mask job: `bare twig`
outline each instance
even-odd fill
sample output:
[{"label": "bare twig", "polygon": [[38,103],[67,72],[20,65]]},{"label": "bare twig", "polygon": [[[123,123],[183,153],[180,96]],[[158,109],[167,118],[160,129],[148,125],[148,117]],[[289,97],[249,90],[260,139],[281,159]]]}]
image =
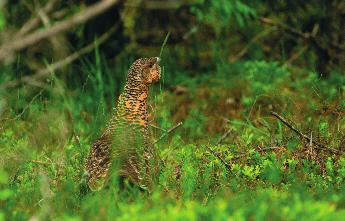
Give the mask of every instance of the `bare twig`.
[{"label": "bare twig", "polygon": [[[270,151],[282,148],[284,147],[278,146],[271,146],[273,147],[269,147],[259,148],[261,149],[255,151],[259,152],[263,152]],[[232,160],[235,160],[247,155],[247,153],[242,153],[240,154],[239,154],[232,158]]]},{"label": "bare twig", "polygon": [[153,128],[160,130],[164,132],[168,132],[166,130],[155,125],[151,124],[148,125],[151,126]]},{"label": "bare twig", "polygon": [[27,110],[37,98],[37,97],[41,95],[44,89],[41,89],[31,100],[23,109],[21,113],[20,113],[13,118],[9,118],[1,119],[0,122],[9,121],[9,122],[12,121],[19,119]]},{"label": "bare twig", "polygon": [[217,142],[216,145],[221,144],[224,140],[230,133],[232,130],[231,128],[227,130]]},{"label": "bare twig", "polygon": [[280,22],[272,20],[272,19],[264,17],[261,17],[260,20],[262,23],[270,25],[277,26],[291,33],[306,39],[311,37],[309,33],[304,33],[298,30]]},{"label": "bare twig", "polygon": [[229,62],[232,63],[233,63],[245,55],[248,51],[252,45],[260,39],[271,33],[272,31],[276,29],[275,27],[271,27],[271,28],[266,29],[262,31],[252,38],[249,42],[249,43],[245,45],[246,46],[242,48],[241,51],[236,54],[237,55],[231,56],[229,58]]},{"label": "bare twig", "polygon": [[184,123],[180,122],[173,127],[166,131],[166,133],[165,133],[155,141],[154,140],[153,145],[157,143],[163,139],[165,137],[171,133],[183,124]]},{"label": "bare twig", "polygon": [[92,51],[97,47],[107,41],[115,31],[117,27],[114,26],[106,32],[101,35],[96,41],[89,44],[83,48],[76,52],[63,59],[52,64],[48,66],[48,68],[37,71],[35,75],[35,79],[40,78],[47,76],[50,73],[52,73],[61,68],[71,63],[76,60],[83,55],[88,53]]},{"label": "bare twig", "polygon": [[219,154],[220,153],[218,153],[213,150],[208,146],[206,146],[206,147],[211,154],[212,154],[222,162],[226,168],[227,169],[232,173],[233,173],[231,169],[232,169],[231,165],[226,162]]},{"label": "bare twig", "polygon": [[21,50],[34,44],[42,40],[53,36],[61,32],[68,31],[73,27],[80,24],[84,23],[94,17],[100,14],[118,2],[118,0],[104,0],[87,8],[81,12],[75,15],[70,18],[63,21],[57,23],[45,29],[37,31],[24,37],[13,40],[6,42],[0,46],[0,61],[5,60],[8,55],[14,52]]},{"label": "bare twig", "polygon": [[[114,26],[106,32],[99,37],[96,41],[89,44],[83,48],[66,57],[65,58],[54,63],[49,65],[48,66],[47,68],[37,71],[34,75],[30,76],[26,76],[24,77],[20,80],[16,80],[10,81],[2,85],[0,85],[0,89],[5,89],[13,87],[15,87],[22,82],[26,82],[26,83],[31,84],[31,82],[36,82],[40,79],[47,76],[52,73],[53,73],[57,70],[62,68],[78,59],[80,57],[90,52],[100,45],[107,41],[116,30],[118,26]],[[38,85],[33,85],[34,86],[40,86]]]},{"label": "bare twig", "polygon": [[263,152],[267,151],[274,150],[282,148],[281,146],[273,146],[271,147],[265,147],[261,148],[258,150],[256,151],[259,152]]},{"label": "bare twig", "polygon": [[38,164],[46,166],[50,165],[51,163],[41,161],[37,160],[31,160],[32,163]]},{"label": "bare twig", "polygon": [[[303,39],[308,40],[312,40],[318,48],[325,50],[327,49],[323,46],[321,44],[319,40],[316,36],[317,28],[313,28],[315,29],[310,33],[301,32],[300,30],[296,29],[285,24],[277,21],[275,21],[269,18],[263,17],[261,17],[260,20],[262,23],[270,25],[279,27],[279,28]],[[333,42],[329,42],[329,46],[339,50],[344,50],[344,48],[339,45],[338,45]],[[314,27],[318,27],[317,25]]]},{"label": "bare twig", "polygon": [[304,46],[290,57],[286,62],[286,64],[290,64],[297,59],[308,49],[308,45],[306,45]]},{"label": "bare twig", "polygon": [[[32,18],[24,24],[15,36],[15,38],[18,38],[26,34],[39,25],[39,24],[41,20],[39,17],[35,17],[33,18]],[[39,11],[44,12],[42,13],[47,14],[49,13],[53,10],[55,6],[59,1],[60,0],[50,0],[43,8],[38,10]]]},{"label": "bare twig", "polygon": [[[208,146],[206,146],[206,147],[211,154],[212,154],[221,161],[228,170],[232,173],[231,167],[232,166],[228,164],[220,155],[220,154],[216,152]],[[233,129],[228,129],[216,143],[216,145],[217,145],[223,142],[224,139],[229,135],[232,130]]]},{"label": "bare twig", "polygon": [[275,116],[278,119],[290,129],[300,136],[301,137],[309,142],[310,142],[315,145],[315,148],[325,151],[330,152],[336,154],[344,154],[344,153],[338,150],[331,147],[329,147],[317,142],[301,132],[288,122],[288,121],[278,114],[274,112],[271,112],[271,115]]}]

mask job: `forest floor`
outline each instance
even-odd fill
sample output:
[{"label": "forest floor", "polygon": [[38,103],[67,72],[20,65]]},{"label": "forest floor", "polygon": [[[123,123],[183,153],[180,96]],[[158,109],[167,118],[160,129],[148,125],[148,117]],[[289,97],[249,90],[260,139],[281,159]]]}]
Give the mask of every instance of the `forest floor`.
[{"label": "forest floor", "polygon": [[[106,189],[81,197],[79,190],[85,160],[92,142],[100,134],[106,123],[121,87],[116,87],[116,83],[104,77],[105,69],[96,66],[90,69],[87,79],[83,83],[66,85],[54,77],[49,88],[32,89],[28,85],[12,92],[4,92],[0,100],[0,220],[197,220],[343,220],[345,215],[345,76],[333,72],[327,79],[322,79],[315,73],[275,62],[259,61],[240,62],[231,68],[227,66],[213,73],[206,73],[197,77],[189,77],[183,73],[172,73],[178,77],[171,79],[168,66],[162,83],[152,88],[150,100],[150,117],[152,124],[163,129],[151,128],[155,140],[179,122],[184,123],[155,145],[164,163],[151,193],[141,192],[135,188],[121,189],[115,184]],[[272,111],[279,115],[272,116]]]}]

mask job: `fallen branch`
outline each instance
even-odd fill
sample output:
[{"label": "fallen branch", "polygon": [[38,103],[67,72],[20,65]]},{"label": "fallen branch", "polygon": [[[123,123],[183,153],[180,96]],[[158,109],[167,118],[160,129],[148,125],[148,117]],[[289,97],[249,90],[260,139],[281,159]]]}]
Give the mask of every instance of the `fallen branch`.
[{"label": "fallen branch", "polygon": [[[300,30],[296,29],[285,24],[277,21],[275,21],[269,18],[263,17],[261,17],[260,20],[262,23],[277,27],[294,35],[306,40],[312,40],[318,48],[324,50],[328,49],[321,45],[321,44],[319,40],[316,36],[317,30],[318,30],[318,26],[316,24],[315,28],[316,27],[311,33],[306,32],[301,32]],[[339,50],[345,50],[341,46],[336,44],[333,42],[329,42],[329,46]]]},{"label": "fallen branch", "polygon": [[[206,147],[211,154],[212,154],[221,161],[228,170],[232,173],[233,173],[231,169],[232,169],[230,165],[219,155],[220,154],[216,152],[208,146],[206,146]],[[217,142],[216,145],[220,144],[230,133],[232,130],[233,129],[228,129],[230,130],[227,130]]]},{"label": "fallen branch", "polygon": [[166,131],[166,133],[165,133],[155,141],[154,140],[153,145],[157,143],[169,134],[171,133],[183,124],[184,123],[180,122],[173,127]]},{"label": "fallen branch", "polygon": [[[282,148],[284,147],[276,146],[271,146],[273,147],[269,147],[259,148],[261,149],[255,151],[259,152],[263,152],[270,151]],[[233,157],[231,160],[235,160],[247,155],[247,153],[242,153],[240,154],[239,154]]]},{"label": "fallen branch", "polygon": [[20,118],[28,109],[37,98],[38,97],[41,95],[44,89],[41,89],[31,100],[23,109],[21,113],[20,113],[13,118],[8,118],[0,119],[0,121],[1,123],[7,121],[12,122],[10,121],[14,121]]},{"label": "fallen branch", "polygon": [[309,137],[301,132],[288,122],[288,121],[278,114],[272,111],[271,114],[272,115],[276,117],[278,119],[290,129],[300,136],[302,138],[315,145],[315,148],[325,151],[330,152],[336,154],[344,154],[344,153],[334,148],[326,146],[313,140]]},{"label": "fallen branch", "polygon": [[7,42],[3,43],[0,47],[0,61],[4,61],[8,55],[23,49],[32,45],[42,40],[53,36],[61,32],[68,31],[73,27],[80,24],[84,23],[94,17],[100,14],[118,2],[118,0],[104,0],[87,8],[81,12],[75,15],[70,18],[60,22],[58,22],[48,28],[41,30],[35,32],[26,36],[14,40],[12,39]]},{"label": "fallen branch", "polygon": [[166,130],[157,126],[153,124],[149,124],[150,127],[160,130],[164,132],[168,132]]},{"label": "fallen branch", "polygon": [[[206,146],[206,147],[211,154],[212,154],[221,161],[228,170],[232,173],[233,173],[231,165],[226,162],[225,159],[222,158],[219,153],[216,152],[208,146]],[[283,147],[277,146],[272,146],[274,147],[269,147],[261,148],[256,152],[262,152],[274,150],[281,148]],[[217,145],[221,143],[225,138],[226,137],[230,134],[231,130],[230,128],[219,140],[216,144]],[[231,159],[233,160],[238,159],[242,157],[247,155],[247,153],[241,153]]]},{"label": "fallen branch", "polygon": [[213,150],[208,146],[205,147],[209,150],[210,154],[211,153],[223,163],[226,168],[227,169],[232,173],[233,173],[231,169],[232,169],[231,165],[228,164],[218,153]]},{"label": "fallen branch", "polygon": [[41,165],[48,166],[52,163],[50,163],[36,160],[31,160],[30,162]]},{"label": "fallen branch", "polygon": [[223,142],[225,138],[229,135],[232,130],[233,129],[228,129],[217,142],[216,145],[217,145]]},{"label": "fallen branch", "polygon": [[31,82],[36,82],[40,79],[47,76],[52,73],[53,73],[57,70],[62,68],[67,65],[73,62],[83,55],[88,53],[92,51],[97,47],[107,41],[116,30],[118,26],[114,26],[106,32],[99,37],[96,42],[93,42],[89,44],[83,48],[70,55],[65,58],[58,61],[52,64],[48,65],[48,67],[44,69],[37,71],[34,75],[30,76],[26,76],[24,77],[20,80],[16,80],[10,81],[0,86],[0,89],[7,89],[12,87],[16,87],[18,85],[22,82],[25,82],[32,85]]}]

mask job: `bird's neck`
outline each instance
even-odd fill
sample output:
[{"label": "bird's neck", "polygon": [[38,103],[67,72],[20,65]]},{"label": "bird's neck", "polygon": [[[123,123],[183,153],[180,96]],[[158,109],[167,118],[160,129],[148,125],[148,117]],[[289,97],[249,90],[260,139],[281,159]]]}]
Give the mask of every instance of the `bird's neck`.
[{"label": "bird's neck", "polygon": [[[141,82],[129,81],[131,82],[127,82],[124,88],[123,95],[123,96],[136,100],[142,100],[141,96],[143,93],[147,95],[149,90],[149,87],[145,84]],[[145,100],[146,102],[146,99]]]},{"label": "bird's neck", "polygon": [[122,101],[121,102],[123,106],[125,114],[125,118],[133,123],[141,125],[145,127],[147,127],[148,122],[147,113],[147,99],[149,91],[149,87],[146,85],[140,82],[136,82],[130,81],[132,82],[126,84],[124,90],[124,91],[121,96]]}]

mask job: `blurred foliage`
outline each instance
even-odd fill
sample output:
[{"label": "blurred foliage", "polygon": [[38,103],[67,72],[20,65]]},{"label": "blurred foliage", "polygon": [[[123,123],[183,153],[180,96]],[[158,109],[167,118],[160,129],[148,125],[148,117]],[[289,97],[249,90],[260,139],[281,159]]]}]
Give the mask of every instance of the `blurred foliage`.
[{"label": "blurred foliage", "polygon": [[[344,4],[340,1],[273,1],[269,0],[243,1],[209,1],[199,0],[171,1],[165,5],[147,1],[131,1],[127,0],[90,22],[74,28],[66,34],[59,34],[58,42],[63,45],[62,52],[49,39],[19,53],[13,63],[0,66],[0,85],[33,74],[37,71],[92,42],[109,27],[119,24],[116,34],[107,42],[72,64],[55,72],[35,85],[24,82],[15,87],[0,91],[0,220],[224,220],[342,220],[345,215],[345,158],[322,151],[299,137],[270,115],[270,111],[278,112],[291,121],[297,128],[318,142],[345,152],[345,80],[344,67],[341,61],[345,51],[334,48],[331,44],[345,46],[341,26]],[[159,174],[159,178],[152,193],[142,192],[131,186],[120,189],[116,179],[108,188],[82,196],[79,189],[86,157],[93,140],[100,135],[122,90],[128,68],[136,57],[158,55],[167,32],[171,34],[162,53],[163,73],[161,82],[151,88],[149,101],[150,123],[166,130],[182,120],[182,126],[155,145],[164,164]],[[49,1],[9,1],[0,11],[0,38],[19,29],[36,9]],[[51,22],[67,17],[95,2],[89,1],[64,1],[59,3]],[[319,46],[311,40],[306,40],[278,27],[260,23],[263,16],[305,33],[315,33]],[[232,166],[230,171],[220,160],[207,150],[206,145]],[[154,139],[163,134],[160,129],[151,128]],[[220,143],[216,143],[228,128],[232,132]]]}]

